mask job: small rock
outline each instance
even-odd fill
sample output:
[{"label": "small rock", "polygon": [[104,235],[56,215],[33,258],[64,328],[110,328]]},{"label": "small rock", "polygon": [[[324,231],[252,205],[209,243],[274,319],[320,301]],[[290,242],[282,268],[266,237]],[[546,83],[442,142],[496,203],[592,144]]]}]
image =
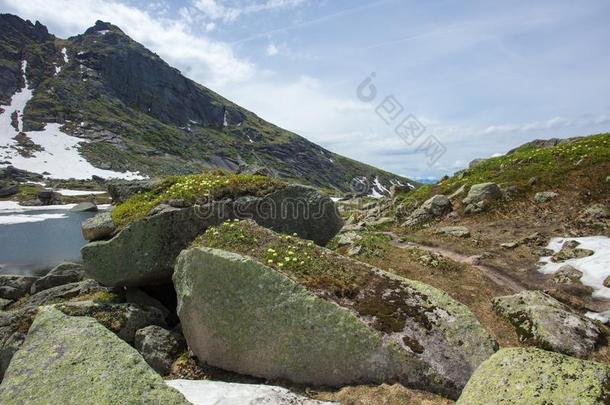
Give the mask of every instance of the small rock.
[{"label": "small rock", "polygon": [[537,203],[544,203],[552,200],[556,198],[559,194],[555,192],[549,191],[545,191],[547,192],[539,192],[535,194],[534,198],[534,202]]},{"label": "small rock", "polygon": [[436,218],[440,217],[452,211],[452,202],[444,195],[436,195],[426,201],[409,216],[402,226],[417,226]]},{"label": "small rock", "polygon": [[176,208],[184,208],[188,206],[188,205],[184,199],[169,199],[167,203],[170,206]]},{"label": "small rock", "polygon": [[34,294],[40,291],[50,288],[70,283],[78,282],[82,280],[84,275],[84,271],[81,264],[65,262],[60,264],[47,273],[45,276],[38,279],[33,283],[30,289],[30,293]]},{"label": "small rock", "polygon": [[558,271],[554,274],[553,279],[556,283],[561,284],[573,284],[580,283],[580,279],[583,275],[583,273],[577,269],[572,266],[568,265],[564,265],[558,269]]},{"label": "small rock", "polygon": [[0,197],[6,197],[11,196],[18,193],[19,191],[19,186],[15,184],[13,185],[0,185]]},{"label": "small rock", "polygon": [[609,276],[605,278],[603,282],[604,287],[609,288],[610,288],[610,276]]},{"label": "small rock", "polygon": [[159,326],[152,325],[138,330],[135,335],[135,348],[139,351],[150,366],[161,375],[164,376],[168,374],[173,363],[186,349],[186,343],[183,337],[176,333],[167,330]]},{"label": "small rock", "polygon": [[370,222],[370,226],[379,226],[387,224],[392,223],[396,220],[395,219],[390,217],[382,217],[380,218]]},{"label": "small rock", "polygon": [[348,256],[354,256],[359,255],[362,249],[362,246],[358,245],[351,246],[347,253]]},{"label": "small rock", "polygon": [[587,249],[577,248],[581,244],[576,241],[566,241],[563,245],[560,251],[551,256],[551,260],[554,262],[561,262],[572,259],[586,257],[593,255],[595,252],[591,250]]},{"label": "small rock", "polygon": [[168,317],[171,313],[164,304],[155,298],[151,296],[142,290],[138,288],[127,288],[125,292],[125,302],[130,303],[136,304],[143,307],[153,307],[159,310],[163,314],[163,319],[167,320]]},{"label": "small rock", "polygon": [[351,231],[343,233],[339,237],[338,242],[338,246],[340,247],[354,244],[356,241],[362,239],[360,238],[362,237],[355,232]]},{"label": "small rock", "polygon": [[84,221],[81,226],[81,231],[84,239],[90,241],[96,241],[105,239],[113,234],[116,229],[112,219],[111,212],[106,211],[95,215],[95,216]]},{"label": "small rock", "polygon": [[133,343],[135,338],[136,331],[150,325],[157,325],[164,326],[166,325],[161,312],[155,308],[130,304],[112,303],[88,301],[79,301],[77,302],[69,302],[56,305],[57,308],[66,314],[72,316],[89,316],[94,318],[116,334],[120,338],[129,343]]},{"label": "small rock", "polygon": [[469,191],[467,197],[462,202],[465,206],[465,213],[472,214],[483,212],[491,205],[491,203],[502,198],[502,192],[496,183],[481,183],[472,186]]},{"label": "small rock", "polygon": [[37,277],[17,275],[0,275],[0,298],[11,300],[16,300],[29,293],[32,284],[38,279]]},{"label": "small rock", "polygon": [[594,204],[586,209],[581,213],[581,217],[585,219],[601,220],[610,218],[610,213],[604,205],[600,204]]},{"label": "small rock", "polygon": [[440,228],[435,231],[436,234],[443,234],[452,236],[457,237],[465,238],[470,237],[470,232],[468,228],[463,226],[447,226],[449,227],[444,227]]},{"label": "small rock", "polygon": [[82,281],[52,287],[38,292],[30,296],[23,302],[22,306],[26,308],[31,308],[70,299],[88,294],[101,293],[110,293],[110,289],[102,286],[94,280],[87,279]]},{"label": "small rock", "polygon": [[507,249],[514,249],[518,247],[519,246],[519,242],[513,241],[511,242],[509,242],[501,244],[500,246]]},{"label": "small rock", "polygon": [[81,202],[69,210],[72,212],[97,212],[98,208],[96,204],[91,202]]},{"label": "small rock", "polygon": [[56,205],[61,203],[61,196],[57,193],[56,193],[52,190],[43,190],[37,193],[38,200],[42,201],[42,205]]},{"label": "small rock", "polygon": [[531,177],[528,181],[528,186],[530,186],[530,187],[534,185],[538,182],[538,178],[536,177]]}]

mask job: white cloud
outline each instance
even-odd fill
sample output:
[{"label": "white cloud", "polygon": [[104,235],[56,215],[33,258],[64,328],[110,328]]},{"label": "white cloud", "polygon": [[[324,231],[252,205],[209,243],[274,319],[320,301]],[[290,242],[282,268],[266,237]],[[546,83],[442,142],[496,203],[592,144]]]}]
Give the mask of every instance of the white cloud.
[{"label": "white cloud", "polygon": [[208,86],[217,87],[229,83],[250,80],[254,74],[255,68],[250,62],[236,56],[230,45],[193,34],[188,27],[191,22],[185,18],[188,12],[181,12],[179,20],[152,16],[149,12],[111,0],[92,0],[85,2],[79,2],[77,7],[72,0],[30,0],[26,2],[17,0],[0,0],[0,5],[24,18],[39,20],[44,24],[51,26],[51,31],[64,36],[75,35],[81,33],[98,19],[109,21],[118,26],[134,39],[158,54],[171,65],[177,67],[186,75]]},{"label": "white cloud", "polygon": [[267,55],[272,56],[274,56],[278,54],[279,53],[279,49],[278,48],[275,44],[272,43],[267,46],[266,51]]},{"label": "white cloud", "polygon": [[226,0],[195,0],[193,3],[194,6],[212,20],[221,20],[224,22],[231,22],[237,20],[240,16],[259,12],[285,8],[293,8],[305,3],[306,0],[275,0],[253,1],[235,1],[231,2]]}]

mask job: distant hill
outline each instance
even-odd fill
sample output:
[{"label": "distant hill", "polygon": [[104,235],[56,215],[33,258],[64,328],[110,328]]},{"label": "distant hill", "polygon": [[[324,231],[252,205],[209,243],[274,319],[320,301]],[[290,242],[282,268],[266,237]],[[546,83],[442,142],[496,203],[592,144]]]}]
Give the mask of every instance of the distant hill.
[{"label": "distant hill", "polygon": [[[42,156],[31,143],[38,144],[34,136],[22,137],[20,146],[12,137],[20,131],[36,134],[52,123],[61,125],[61,132],[88,141],[78,146],[78,151],[96,169],[118,172],[131,171],[150,176],[198,172],[207,168],[271,172],[283,178],[294,179],[317,186],[350,192],[350,181],[355,178],[366,179],[371,186],[371,193],[385,193],[392,184],[418,183],[333,153],[293,133],[273,125],[203,86],[185,77],[155,54],[130,38],[116,26],[99,21],[83,34],[67,39],[56,38],[40,23],[33,24],[16,16],[4,14],[0,16],[0,105],[7,106],[15,94],[23,89],[26,78],[32,93],[24,108],[21,127],[5,128],[2,143],[8,151],[4,159],[0,153],[0,164],[19,166],[13,152],[16,145],[30,160]],[[31,161],[20,159],[26,165]]]}]

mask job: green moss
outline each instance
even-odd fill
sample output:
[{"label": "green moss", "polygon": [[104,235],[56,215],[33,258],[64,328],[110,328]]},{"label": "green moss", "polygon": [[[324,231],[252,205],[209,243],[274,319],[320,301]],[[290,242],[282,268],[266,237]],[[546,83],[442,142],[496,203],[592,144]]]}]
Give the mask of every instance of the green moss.
[{"label": "green moss", "polygon": [[352,302],[353,308],[362,315],[376,317],[374,327],[380,331],[388,333],[403,331],[407,317],[412,319],[428,330],[431,326],[426,314],[434,311],[435,307],[431,305],[413,304],[412,297],[418,302],[427,302],[427,297],[414,290],[406,288],[403,279],[386,277],[373,271],[367,265],[348,259],[295,236],[279,235],[259,226],[251,221],[228,221],[217,227],[208,228],[205,233],[193,242],[193,246],[202,246],[231,251],[252,257],[284,274],[313,291],[317,291],[343,305],[346,299]]},{"label": "green moss", "polygon": [[485,160],[457,175],[440,182],[436,185],[426,185],[407,193],[402,194],[399,198],[401,202],[407,203],[415,201],[421,203],[436,194],[450,194],[462,186],[470,187],[475,184],[487,182],[493,182],[501,186],[517,186],[526,187],[533,176],[537,178],[537,186],[541,188],[563,188],[565,177],[569,172],[576,170],[588,171],[587,169],[610,161],[610,134],[605,133],[581,138],[547,148],[537,148],[533,146],[522,147],[509,154]]},{"label": "green moss", "polygon": [[372,231],[366,231],[361,233],[360,232],[361,239],[356,243],[362,247],[362,248],[359,254],[366,257],[383,257],[389,247],[389,242],[392,240],[389,236]]},{"label": "green moss", "polygon": [[186,204],[204,203],[225,198],[235,198],[246,195],[263,196],[276,189],[285,185],[282,181],[262,176],[228,173],[220,171],[213,171],[208,173],[168,177],[152,191],[135,195],[116,207],[112,213],[113,222],[118,226],[122,227],[136,220],[144,218],[152,208],[165,201],[172,199],[179,199],[184,200]]}]

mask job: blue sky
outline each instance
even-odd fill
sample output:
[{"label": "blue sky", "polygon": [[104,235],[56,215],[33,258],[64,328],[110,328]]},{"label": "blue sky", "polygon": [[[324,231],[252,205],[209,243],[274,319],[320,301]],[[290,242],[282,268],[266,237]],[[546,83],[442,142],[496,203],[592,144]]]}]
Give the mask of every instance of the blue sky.
[{"label": "blue sky", "polygon": [[[112,22],[190,77],[274,123],[294,131],[331,150],[399,174],[417,178],[438,177],[462,168],[472,159],[502,153],[526,141],[538,138],[575,136],[610,130],[610,23],[610,1],[416,1],[394,0],[369,1],[351,0],[193,0],[168,1],[110,0],[0,0],[0,10],[45,23],[59,37],[75,36],[99,19]],[[425,126],[424,138],[433,135],[447,150],[433,165],[415,142],[410,145],[394,133],[395,123],[387,124],[374,110],[386,96],[393,96],[404,108],[403,115],[412,114]],[[373,71],[378,97],[370,103],[357,98],[357,88]]]}]

